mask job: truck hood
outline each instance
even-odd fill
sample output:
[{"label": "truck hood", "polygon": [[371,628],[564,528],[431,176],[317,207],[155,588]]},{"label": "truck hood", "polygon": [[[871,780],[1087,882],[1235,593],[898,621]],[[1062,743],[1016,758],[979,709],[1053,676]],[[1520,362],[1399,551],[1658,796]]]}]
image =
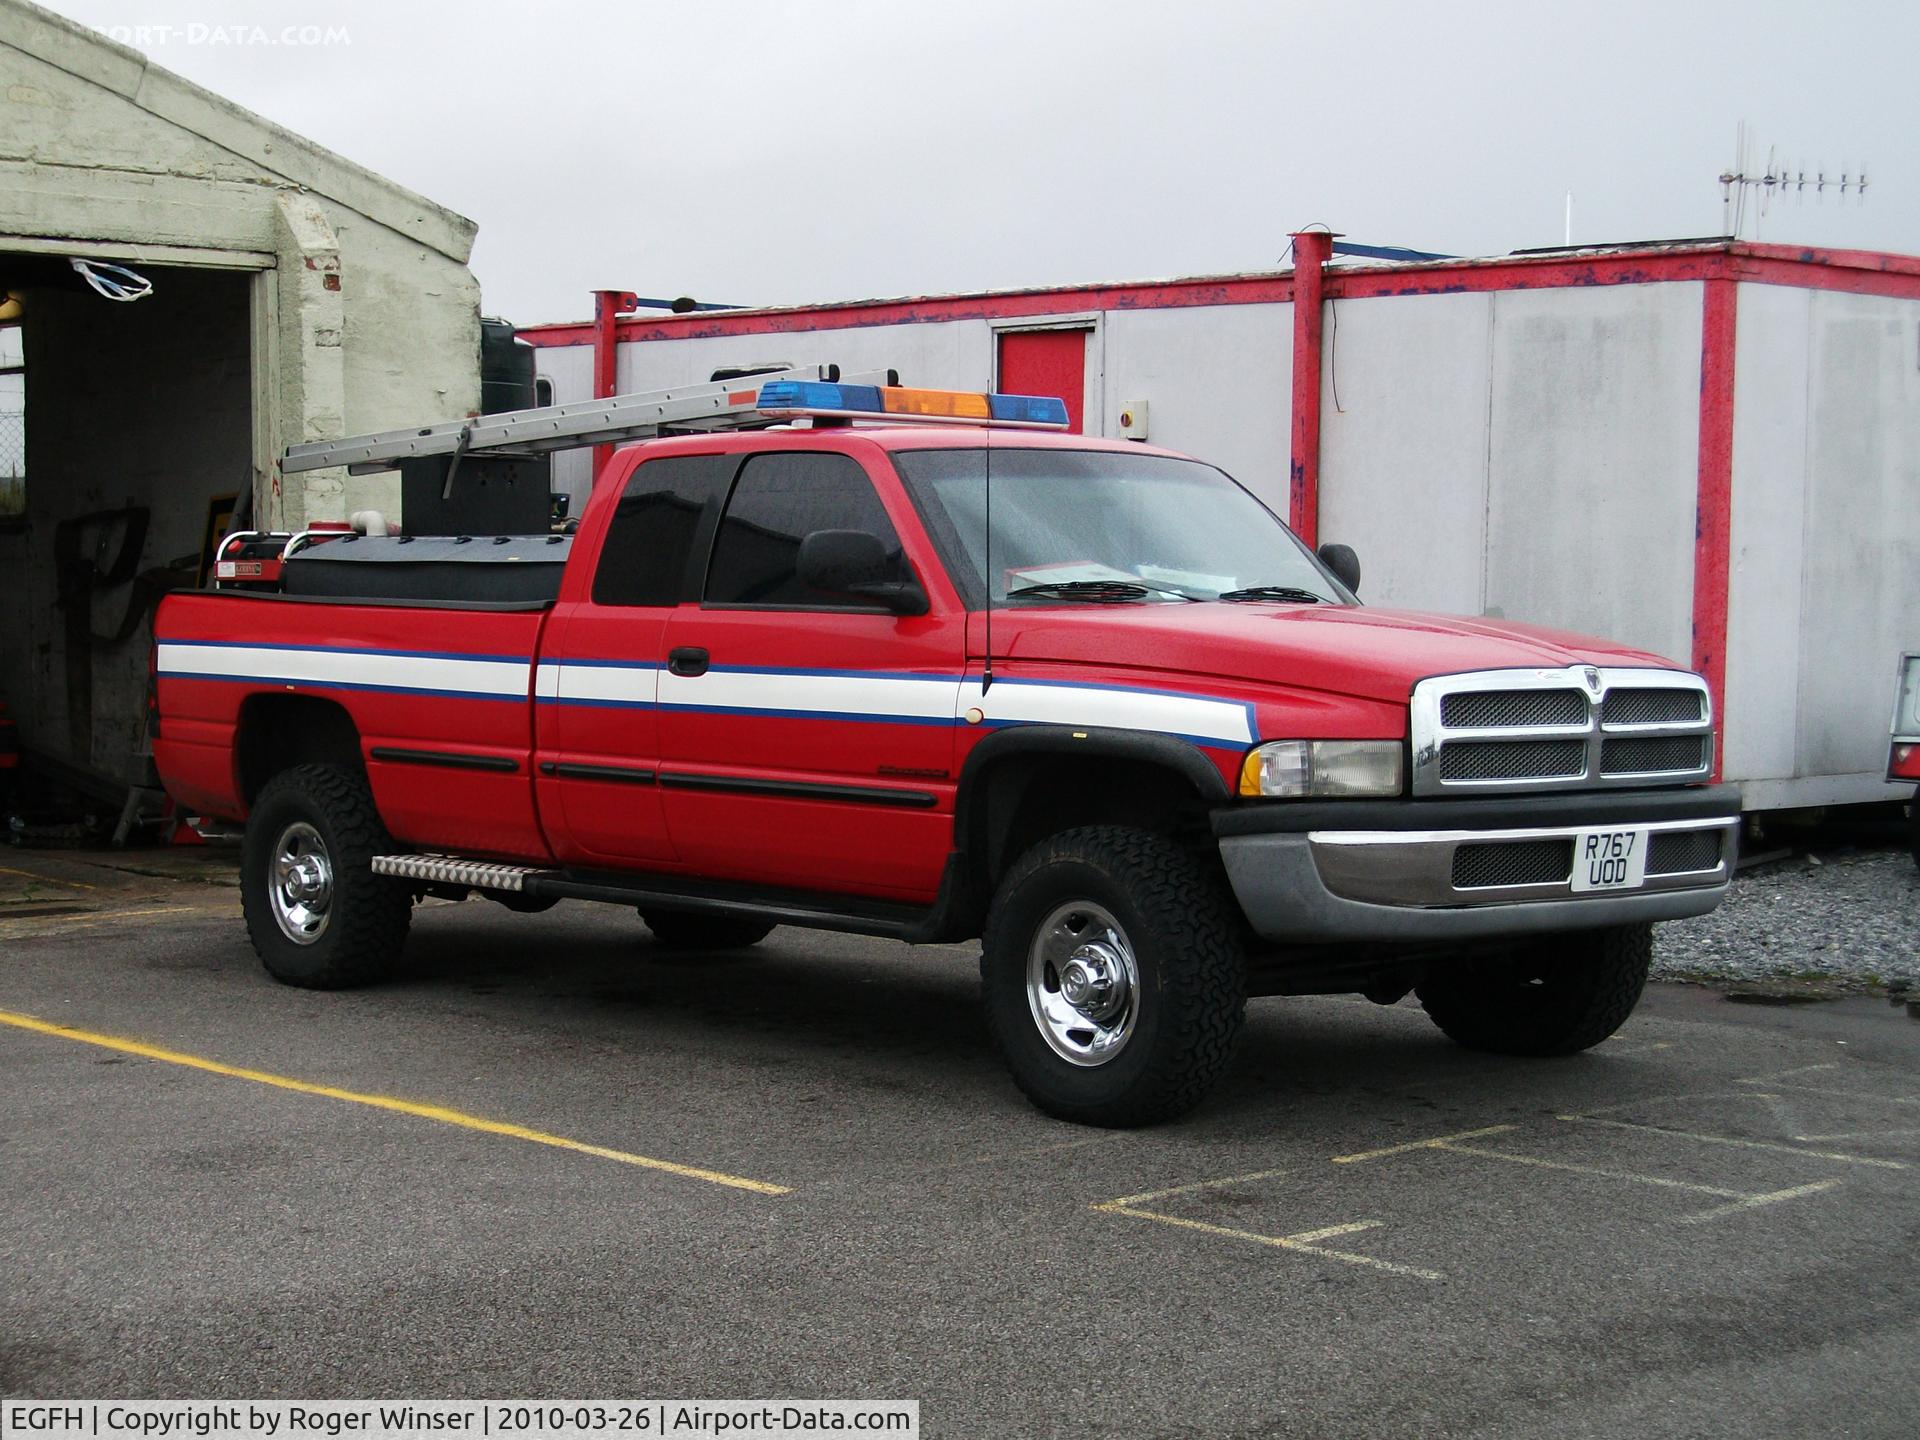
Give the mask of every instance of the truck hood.
[{"label": "truck hood", "polygon": [[1360,607],[1205,602],[1197,604],[1095,605],[994,612],[994,650],[1012,665],[1028,662],[1154,670],[1300,688],[1393,703],[1405,703],[1415,682],[1425,677],[1466,671],[1511,668],[1560,668],[1578,664],[1680,668],[1659,655],[1584,636],[1509,621]]}]

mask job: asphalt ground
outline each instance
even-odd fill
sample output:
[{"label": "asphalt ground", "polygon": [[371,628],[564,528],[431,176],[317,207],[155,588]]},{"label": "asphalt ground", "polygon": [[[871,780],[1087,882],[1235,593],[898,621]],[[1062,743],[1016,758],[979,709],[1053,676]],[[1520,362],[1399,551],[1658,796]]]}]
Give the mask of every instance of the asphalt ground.
[{"label": "asphalt ground", "polygon": [[248,948],[232,888],[11,854],[0,869],[0,1394],[79,1397],[919,1398],[927,1435],[1912,1436],[1920,1418],[1920,1024],[1878,999],[1766,1007],[1687,987],[1656,986],[1619,1037],[1582,1058],[1536,1063],[1477,1056],[1450,1046],[1416,1008],[1336,999],[1254,1001],[1239,1059],[1209,1105],[1187,1121],[1132,1134],[1081,1130],[1033,1112],[1006,1079],[977,1014],[974,954],[783,929],[750,953],[703,959],[657,946],[630,912],[573,904],[530,918],[479,901],[419,910],[405,978],[354,994],[305,994],[269,982]]}]

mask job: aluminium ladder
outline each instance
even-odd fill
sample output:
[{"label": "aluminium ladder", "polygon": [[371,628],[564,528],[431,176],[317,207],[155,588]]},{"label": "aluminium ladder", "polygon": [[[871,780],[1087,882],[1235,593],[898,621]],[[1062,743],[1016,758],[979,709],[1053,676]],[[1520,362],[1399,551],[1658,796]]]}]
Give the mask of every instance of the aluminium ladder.
[{"label": "aluminium ladder", "polygon": [[335,440],[289,446],[280,465],[284,474],[342,466],[357,474],[387,470],[408,459],[450,455],[455,465],[466,455],[521,456],[654,437],[664,432],[708,431],[780,422],[757,414],[760,386],[776,380],[898,386],[897,372],[886,370],[842,377],[838,365],[779,366],[722,380],[546,407],[498,413]]}]

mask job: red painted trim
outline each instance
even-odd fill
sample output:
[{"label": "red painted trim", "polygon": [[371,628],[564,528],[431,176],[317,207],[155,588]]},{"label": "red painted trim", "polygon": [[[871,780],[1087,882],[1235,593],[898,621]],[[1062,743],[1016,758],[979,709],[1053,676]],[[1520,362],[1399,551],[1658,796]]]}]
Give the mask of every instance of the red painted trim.
[{"label": "red painted trim", "polygon": [[1728,626],[1731,504],[1732,500],[1736,322],[1738,286],[1732,279],[1713,279],[1704,285],[1700,391],[1699,436],[1693,599],[1692,667],[1707,680],[1723,743],[1715,754],[1714,779],[1719,778],[1728,720],[1724,705],[1725,660]]},{"label": "red painted trim", "polygon": [[1310,548],[1317,545],[1318,493],[1321,430],[1322,344],[1326,264],[1331,255],[1332,236],[1327,232],[1312,231],[1293,234],[1295,265],[1294,283],[1289,524]]},{"label": "red painted trim", "polygon": [[[1920,257],[1775,245],[1724,243],[1579,255],[1514,256],[1408,265],[1341,265],[1325,271],[1325,294],[1332,299],[1701,281],[1723,278],[1809,289],[1920,298]],[[1012,319],[1090,311],[1290,302],[1294,277],[1278,273],[1229,275],[1180,280],[839,303],[808,307],[642,316],[621,313],[615,320],[618,343],[741,335],[776,334],[975,319]],[[530,326],[518,333],[536,346],[592,345],[600,328],[597,320]]]},{"label": "red painted trim", "polygon": [[[593,398],[611,397],[617,393],[617,326],[622,296],[620,292],[602,290],[593,292],[594,318],[592,328]],[[592,464],[596,485],[615,449],[610,443],[592,447]]]},{"label": "red painted trim", "polygon": [[1570,258],[1562,255],[1445,262],[1419,266],[1335,270],[1328,276],[1328,294],[1335,298],[1446,294],[1699,281],[1722,273],[1726,260],[1724,246]]}]

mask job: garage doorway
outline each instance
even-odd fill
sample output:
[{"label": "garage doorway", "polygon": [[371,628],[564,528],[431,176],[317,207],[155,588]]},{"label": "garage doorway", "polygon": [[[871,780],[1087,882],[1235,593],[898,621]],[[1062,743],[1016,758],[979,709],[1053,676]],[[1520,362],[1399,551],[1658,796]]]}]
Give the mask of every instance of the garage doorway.
[{"label": "garage doorway", "polygon": [[115,302],[90,287],[64,254],[0,251],[0,295],[13,297],[11,354],[18,356],[10,428],[25,430],[24,462],[0,522],[0,692],[16,720],[30,762],[49,765],[105,794],[127,783],[142,737],[153,602],[161,590],[200,582],[210,528],[252,484],[255,467],[254,387],[255,273],[248,270],[134,263],[153,288],[144,299]]}]

